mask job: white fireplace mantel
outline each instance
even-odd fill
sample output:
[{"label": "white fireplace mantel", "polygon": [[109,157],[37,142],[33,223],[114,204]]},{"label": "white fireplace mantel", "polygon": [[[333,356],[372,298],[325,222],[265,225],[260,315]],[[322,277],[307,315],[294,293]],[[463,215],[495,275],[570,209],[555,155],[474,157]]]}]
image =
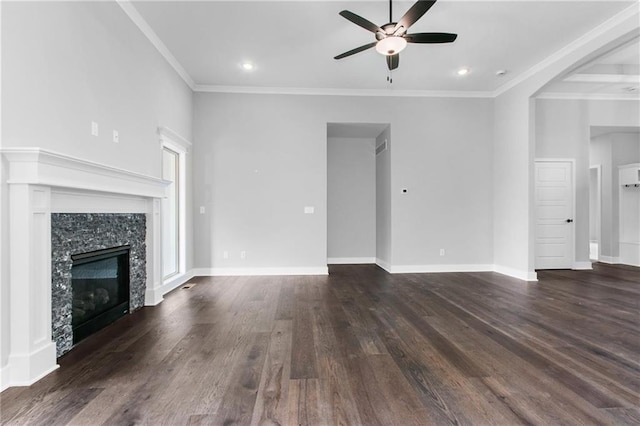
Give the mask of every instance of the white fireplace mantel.
[{"label": "white fireplace mantel", "polygon": [[52,340],[51,315],[51,213],[145,213],[147,217],[147,233],[146,242],[147,262],[146,305],[156,305],[162,301],[161,242],[160,200],[164,197],[168,181],[37,148],[6,148],[0,150],[8,168],[7,178],[9,201],[8,209],[9,229],[10,346],[8,363],[0,372],[0,391],[10,386],[25,386],[33,383],[57,368],[55,344]]},{"label": "white fireplace mantel", "polygon": [[171,182],[117,168],[107,166],[85,160],[38,148],[5,148],[0,151],[9,163],[9,184],[30,184],[66,188],[132,195],[151,198],[163,198],[165,189]]}]

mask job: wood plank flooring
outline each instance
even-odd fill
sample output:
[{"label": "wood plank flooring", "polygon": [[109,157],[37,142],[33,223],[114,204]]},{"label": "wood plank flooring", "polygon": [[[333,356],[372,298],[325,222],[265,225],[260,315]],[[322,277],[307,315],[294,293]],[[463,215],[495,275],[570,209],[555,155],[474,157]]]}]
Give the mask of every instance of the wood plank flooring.
[{"label": "wood plank flooring", "polygon": [[640,268],[596,264],[593,271],[540,271],[538,283],[527,283],[494,273],[389,274],[372,265],[332,266],[328,277],[197,277],[192,288],[175,290],[157,307],[142,308],[84,341],[59,360],[61,368],[31,387],[11,388],[0,394],[1,424],[150,425],[393,425],[640,424]]}]

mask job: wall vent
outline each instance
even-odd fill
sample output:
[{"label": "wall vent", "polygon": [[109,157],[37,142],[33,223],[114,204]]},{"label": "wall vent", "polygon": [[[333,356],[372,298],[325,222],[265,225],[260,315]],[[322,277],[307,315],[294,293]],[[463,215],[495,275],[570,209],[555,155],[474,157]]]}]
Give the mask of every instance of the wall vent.
[{"label": "wall vent", "polygon": [[387,141],[385,138],[384,142],[377,147],[376,148],[376,155],[378,155],[383,152],[387,150]]}]

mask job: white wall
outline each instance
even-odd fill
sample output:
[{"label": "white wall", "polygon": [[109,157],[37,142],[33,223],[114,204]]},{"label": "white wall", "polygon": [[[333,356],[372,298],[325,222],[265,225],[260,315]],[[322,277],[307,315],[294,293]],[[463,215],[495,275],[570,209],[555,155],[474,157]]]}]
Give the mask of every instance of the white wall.
[{"label": "white wall", "polygon": [[[491,180],[492,100],[483,99],[395,98],[366,98],[362,97],[228,94],[198,93],[195,97],[194,140],[194,185],[196,206],[207,206],[207,214],[196,216],[196,266],[201,268],[322,267],[326,260],[326,160],[326,125],[330,122],[389,123],[393,129],[393,154],[391,158],[393,263],[399,265],[412,265],[492,263],[492,184]],[[305,215],[302,208],[315,205],[315,215]],[[448,248],[448,255],[443,258],[438,255],[440,247]],[[244,249],[248,257],[243,261],[238,254]],[[411,191],[404,196],[399,193],[403,186]],[[229,259],[223,259],[223,251],[229,251]]]},{"label": "white wall", "polygon": [[535,103],[531,100],[544,86],[555,78],[573,68],[593,52],[614,48],[623,39],[628,39],[636,35],[639,25],[637,4],[628,9],[533,67],[501,90],[495,100],[494,182],[494,262],[498,271],[529,280],[535,280],[534,261],[534,238],[533,179],[535,151],[536,127]]},{"label": "white wall", "polygon": [[[156,130],[159,125],[169,127],[187,139],[191,138],[192,92],[115,2],[12,2],[3,4],[2,25],[3,147],[39,147],[157,177],[161,176],[161,152]],[[94,138],[90,133],[91,120],[99,124],[100,136]],[[119,131],[120,142],[116,144],[111,141],[114,128]]]},{"label": "white wall", "polygon": [[[187,139],[191,139],[192,92],[115,2],[2,2],[1,29],[2,65],[2,147],[38,147],[96,162],[156,177],[161,177],[161,152],[157,128],[161,126],[169,127]],[[2,258],[1,272],[2,276],[2,345],[0,366],[6,365],[9,338],[8,325],[6,258]],[[99,122],[100,137],[90,136],[90,121]],[[2,175],[2,208],[7,209],[5,179]],[[119,131],[120,141],[117,145],[111,139],[114,128]],[[191,238],[188,234],[188,260],[191,255]],[[0,216],[6,230],[6,210]],[[3,249],[6,248],[6,235],[3,231]]]},{"label": "white wall", "polygon": [[391,204],[391,154],[392,144],[390,127],[388,126],[376,139],[375,144],[376,148],[386,142],[388,148],[376,155],[376,260],[382,266],[387,267],[392,264],[392,258],[391,247],[392,243],[391,232],[391,221],[392,217]]},{"label": "white wall", "polygon": [[376,253],[376,170],[374,138],[328,138],[327,143],[327,255],[330,264],[332,259],[358,258],[373,259]]},{"label": "white wall", "polygon": [[[596,164],[589,161],[590,126],[640,126],[640,102],[634,101],[556,100],[536,100],[536,158],[566,158],[575,159],[575,203],[576,207],[575,218],[575,254],[577,262],[589,262],[589,167]],[[609,200],[609,195],[603,192],[603,232],[602,253],[608,253],[612,250],[617,251],[617,243],[612,239],[617,237],[617,231],[609,238],[604,229],[613,229],[613,210],[609,211],[607,206],[617,205],[617,195]],[[603,188],[613,185],[611,174],[605,171],[603,164]]]}]

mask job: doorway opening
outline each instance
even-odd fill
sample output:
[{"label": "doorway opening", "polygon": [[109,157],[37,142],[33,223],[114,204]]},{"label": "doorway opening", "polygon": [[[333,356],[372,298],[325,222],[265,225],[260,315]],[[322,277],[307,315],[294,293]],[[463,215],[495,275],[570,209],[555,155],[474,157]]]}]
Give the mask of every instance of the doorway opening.
[{"label": "doorway opening", "polygon": [[391,223],[390,125],[386,123],[327,123],[327,264],[390,264],[391,256]]}]

